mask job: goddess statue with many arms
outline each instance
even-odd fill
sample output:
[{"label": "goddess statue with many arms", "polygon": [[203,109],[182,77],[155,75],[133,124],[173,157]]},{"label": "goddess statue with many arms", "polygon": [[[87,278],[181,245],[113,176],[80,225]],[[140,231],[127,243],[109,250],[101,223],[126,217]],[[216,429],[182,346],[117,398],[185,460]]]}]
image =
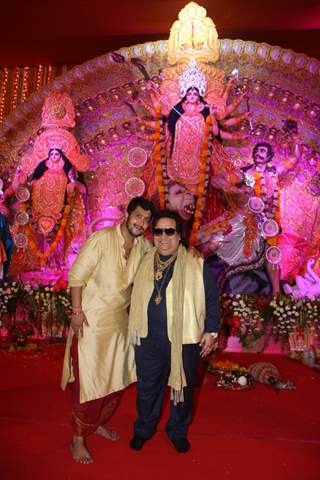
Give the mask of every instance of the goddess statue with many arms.
[{"label": "goddess statue with many arms", "polygon": [[[235,116],[231,116],[238,107],[243,99],[243,94],[228,104],[228,99],[232,86],[231,81],[225,85],[222,79],[222,71],[204,66],[200,67],[194,59],[187,65],[179,65],[172,73],[169,68],[163,72],[163,80],[159,88],[149,82],[149,92],[152,104],[145,106],[152,117],[142,121],[148,129],[155,129],[157,112],[160,112],[161,124],[164,133],[162,137],[164,142],[163,148],[165,152],[165,167],[164,178],[168,180],[170,186],[174,182],[194,196],[198,196],[201,173],[201,159],[204,153],[204,148],[207,124],[208,143],[207,168],[211,186],[229,191],[237,190],[236,186],[241,181],[243,177],[240,171],[236,171],[221,144],[222,140],[239,140],[244,137],[237,132],[229,130],[247,117],[248,112],[243,113]],[[145,172],[144,177],[150,197],[156,188],[154,174],[154,166],[151,161]],[[217,198],[212,202],[212,193],[207,192],[210,196],[210,202],[206,203],[211,210],[210,219],[222,213],[222,207]],[[213,74],[208,83],[206,78],[205,71]],[[185,206],[190,216],[193,212],[191,206]],[[180,75],[178,90],[176,78]],[[206,189],[210,185],[206,182]],[[170,198],[165,200],[170,203]]]}]

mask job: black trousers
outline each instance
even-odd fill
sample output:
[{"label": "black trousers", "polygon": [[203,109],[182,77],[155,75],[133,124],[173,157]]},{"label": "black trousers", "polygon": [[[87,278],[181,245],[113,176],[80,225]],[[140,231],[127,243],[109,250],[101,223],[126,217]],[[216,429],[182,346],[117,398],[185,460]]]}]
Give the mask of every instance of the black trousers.
[{"label": "black trousers", "polygon": [[[138,417],[134,425],[134,434],[146,439],[151,437],[155,433],[157,424],[161,414],[162,404],[170,370],[171,356],[171,344],[166,336],[150,336],[145,339],[141,339],[141,345],[135,348],[135,354],[137,373],[137,407]],[[184,389],[184,401],[175,405],[171,400],[170,411],[170,416],[166,426],[166,432],[170,438],[177,437],[186,437],[187,433],[188,427],[192,419],[192,408],[193,404],[192,395],[192,386],[200,358],[200,348],[198,344],[188,344],[183,346],[183,364],[186,377],[187,385]]]}]

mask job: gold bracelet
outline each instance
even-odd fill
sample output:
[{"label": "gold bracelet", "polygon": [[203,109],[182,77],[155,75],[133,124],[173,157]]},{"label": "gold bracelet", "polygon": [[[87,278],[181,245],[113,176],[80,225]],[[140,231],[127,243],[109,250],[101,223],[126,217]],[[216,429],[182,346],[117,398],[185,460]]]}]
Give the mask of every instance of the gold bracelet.
[{"label": "gold bracelet", "polygon": [[82,314],[84,312],[81,310],[79,311],[75,311],[77,312],[72,311],[72,316],[78,316]]}]

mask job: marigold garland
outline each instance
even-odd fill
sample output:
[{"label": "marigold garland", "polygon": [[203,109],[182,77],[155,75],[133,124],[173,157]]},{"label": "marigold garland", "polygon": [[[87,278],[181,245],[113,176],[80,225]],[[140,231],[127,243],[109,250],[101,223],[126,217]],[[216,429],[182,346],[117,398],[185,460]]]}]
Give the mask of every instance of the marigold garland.
[{"label": "marigold garland", "polygon": [[41,252],[38,247],[36,241],[35,242],[33,231],[28,223],[25,227],[25,232],[27,236],[31,251],[40,259],[40,265],[44,265],[46,260],[57,248],[60,241],[64,234],[71,208],[70,204],[67,204],[64,209],[64,211],[60,226],[56,234],[55,238],[49,247],[45,252]]},{"label": "marigold garland", "polygon": [[163,120],[160,120],[160,142],[161,146],[160,150],[160,154],[162,170],[162,177],[164,189],[164,193],[165,201],[166,203],[168,199],[168,182],[169,180],[167,170],[166,146],[166,129],[165,124]]},{"label": "marigold garland", "polygon": [[[274,211],[272,212],[274,219],[280,227],[280,184],[278,176],[276,174],[276,186],[277,184],[276,190],[277,194],[274,196],[274,201],[276,197],[276,203],[273,204]],[[261,180],[262,175],[258,171],[253,174],[255,180],[254,189],[255,195],[260,198],[263,197],[262,191]],[[266,241],[271,247],[277,245],[279,234],[275,235],[275,236],[267,238]]]},{"label": "marigold garland", "polygon": [[254,186],[254,191],[256,196],[260,198],[261,198],[261,184],[260,182],[261,178],[261,174],[258,172],[254,172],[253,176],[255,181]]},{"label": "marigold garland", "polygon": [[193,223],[189,242],[190,246],[195,246],[197,238],[197,233],[200,227],[203,210],[205,203],[205,193],[208,176],[209,172],[208,172],[209,148],[210,131],[211,123],[211,119],[210,115],[206,118],[205,127],[205,132],[204,139],[202,145],[200,159],[201,157],[200,171],[198,179],[197,199]]},{"label": "marigold garland", "polygon": [[161,158],[161,126],[160,122],[161,114],[161,107],[160,105],[156,107],[155,124],[155,135],[154,133],[155,143],[153,153],[155,161],[156,167],[156,179],[158,188],[159,196],[159,205],[160,209],[165,209],[165,190],[163,176],[163,172]]},{"label": "marigold garland", "polygon": [[256,216],[254,215],[249,214],[244,217],[245,231],[244,246],[243,250],[245,258],[249,258],[252,250],[252,246],[254,241],[255,241],[257,228],[257,223]]},{"label": "marigold garland", "polygon": [[229,221],[231,217],[231,213],[230,212],[226,212],[225,219],[217,221],[216,223],[212,223],[206,226],[203,231],[205,235],[207,235],[223,231],[224,235],[226,235],[232,231],[232,226]]},{"label": "marigold garland", "polygon": [[[277,192],[278,192],[277,197],[277,202],[276,209],[274,215],[274,219],[278,224],[280,228],[280,184],[278,176],[276,176]],[[278,234],[273,237],[271,237],[267,239],[267,243],[271,246],[273,246],[277,245],[279,234]]]}]

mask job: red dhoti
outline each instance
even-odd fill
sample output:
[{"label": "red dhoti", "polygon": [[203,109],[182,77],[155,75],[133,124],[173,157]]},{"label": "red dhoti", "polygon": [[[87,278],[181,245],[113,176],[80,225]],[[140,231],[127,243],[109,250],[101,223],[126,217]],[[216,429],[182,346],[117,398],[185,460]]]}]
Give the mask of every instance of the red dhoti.
[{"label": "red dhoti", "polygon": [[71,422],[74,435],[85,437],[95,432],[99,426],[104,425],[114,412],[118,405],[120,397],[120,392],[115,392],[101,398],[82,403],[80,403],[80,388],[79,373],[78,350],[78,340],[75,335],[72,340],[71,351],[72,367],[73,365],[74,382],[69,384],[70,389],[71,409]]}]

